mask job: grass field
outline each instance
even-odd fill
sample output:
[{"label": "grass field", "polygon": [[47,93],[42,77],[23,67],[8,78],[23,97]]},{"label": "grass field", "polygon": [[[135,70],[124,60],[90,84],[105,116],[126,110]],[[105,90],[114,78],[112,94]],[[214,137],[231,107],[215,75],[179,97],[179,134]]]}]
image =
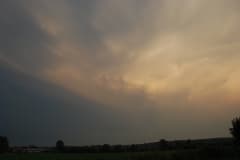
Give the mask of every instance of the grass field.
[{"label": "grass field", "polygon": [[25,154],[6,154],[0,155],[0,160],[106,160],[104,159],[108,160],[112,159],[117,160],[124,159],[128,159],[129,156],[130,158],[130,154],[121,153],[117,154],[108,153],[104,154],[93,154],[88,153],[90,154],[83,153],[85,154],[80,154],[56,153],[27,153]]},{"label": "grass field", "polygon": [[106,160],[104,159],[108,160],[112,159],[115,160],[128,159],[133,155],[130,153],[109,153],[103,154],[105,153],[97,154],[71,154],[65,153],[67,154],[61,153],[32,153],[18,154],[14,154],[8,153],[10,154],[4,154],[0,155],[0,160]]},{"label": "grass field", "polygon": [[80,154],[58,153],[27,153],[15,154],[11,153],[1,154],[0,156],[0,160],[236,160],[240,158],[236,158],[234,155],[222,156],[221,154],[207,155],[196,150],[186,150],[184,151],[167,151],[155,152],[125,153],[86,153]]}]

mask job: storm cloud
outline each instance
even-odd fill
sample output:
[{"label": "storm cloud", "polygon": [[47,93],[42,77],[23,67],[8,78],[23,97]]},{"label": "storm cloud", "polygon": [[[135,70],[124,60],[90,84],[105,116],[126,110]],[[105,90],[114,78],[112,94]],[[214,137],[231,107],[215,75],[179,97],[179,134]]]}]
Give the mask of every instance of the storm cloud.
[{"label": "storm cloud", "polygon": [[[239,31],[240,23],[240,3],[236,0],[214,0],[210,2],[206,0],[130,0],[88,0],[84,1],[70,0],[33,1],[29,0],[16,1],[12,0],[2,0],[0,4],[0,58],[1,68],[1,85],[2,115],[5,119],[2,126],[3,134],[10,135],[14,139],[13,143],[22,144],[21,135],[32,138],[25,143],[40,143],[38,137],[47,139],[44,144],[61,137],[71,143],[85,144],[96,143],[137,143],[157,140],[161,138],[197,138],[223,136],[228,136],[228,126],[231,118],[240,113],[239,105],[240,57],[240,35]],[[21,130],[18,123],[29,124],[26,132]],[[53,129],[48,136],[45,132],[44,127]],[[75,133],[72,140],[66,130],[71,130],[71,133]],[[92,141],[82,141],[89,136]],[[22,121],[13,121],[15,117]],[[96,130],[100,135],[93,135]],[[113,122],[108,124],[109,118]],[[35,134],[33,130],[38,130]],[[138,131],[136,136],[134,131]]]}]

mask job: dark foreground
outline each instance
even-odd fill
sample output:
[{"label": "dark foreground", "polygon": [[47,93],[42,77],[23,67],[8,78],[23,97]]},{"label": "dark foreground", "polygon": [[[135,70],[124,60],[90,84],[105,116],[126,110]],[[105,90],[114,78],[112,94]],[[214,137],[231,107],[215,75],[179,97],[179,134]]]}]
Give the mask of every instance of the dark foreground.
[{"label": "dark foreground", "polygon": [[238,160],[240,159],[237,151],[231,150],[215,150],[210,149],[192,150],[187,150],[166,151],[146,152],[140,152],[118,153],[65,153],[10,153],[0,154],[0,160]]}]

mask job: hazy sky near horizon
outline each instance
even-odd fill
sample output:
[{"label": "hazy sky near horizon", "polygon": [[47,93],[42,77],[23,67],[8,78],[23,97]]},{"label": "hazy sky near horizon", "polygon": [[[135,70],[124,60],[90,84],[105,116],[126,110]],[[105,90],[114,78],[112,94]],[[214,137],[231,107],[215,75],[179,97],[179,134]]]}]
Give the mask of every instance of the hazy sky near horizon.
[{"label": "hazy sky near horizon", "polygon": [[240,114],[240,0],[86,0],[20,0],[1,0],[0,5],[0,96],[1,115],[4,119],[0,124],[0,134],[8,135],[13,144],[27,144],[31,143],[43,145],[54,144],[55,139],[61,138],[69,144],[129,143],[139,143],[157,140],[161,138],[173,139],[184,138],[197,138],[229,136],[228,129],[232,118]]}]

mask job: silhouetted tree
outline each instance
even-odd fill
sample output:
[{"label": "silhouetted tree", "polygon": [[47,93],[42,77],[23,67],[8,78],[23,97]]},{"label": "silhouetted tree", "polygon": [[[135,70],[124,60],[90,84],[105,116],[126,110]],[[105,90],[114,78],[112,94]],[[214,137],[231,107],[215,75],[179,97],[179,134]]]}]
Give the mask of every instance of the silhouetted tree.
[{"label": "silhouetted tree", "polygon": [[186,149],[190,149],[194,148],[194,144],[193,144],[191,139],[188,139],[188,141],[187,139],[183,145],[183,148]]},{"label": "silhouetted tree", "polygon": [[234,138],[236,143],[239,144],[240,144],[240,117],[236,117],[238,118],[234,118],[232,121],[232,128],[230,128],[230,132]]},{"label": "silhouetted tree", "polygon": [[122,145],[116,145],[114,146],[113,147],[115,152],[122,152],[123,150],[123,149]]},{"label": "silhouetted tree", "polygon": [[58,140],[56,143],[56,148],[57,150],[62,152],[63,150],[64,152],[64,142],[62,140]]},{"label": "silhouetted tree", "polygon": [[134,144],[132,144],[130,145],[128,150],[132,152],[135,152],[137,150],[137,146]]},{"label": "silhouetted tree", "polygon": [[168,143],[165,139],[161,139],[159,142],[159,145],[160,149],[165,150],[168,148]]},{"label": "silhouetted tree", "polygon": [[111,148],[112,147],[108,144],[104,144],[102,147],[102,152],[109,152]]},{"label": "silhouetted tree", "polygon": [[0,136],[0,151],[1,153],[6,152],[8,151],[9,147],[9,143],[7,137],[4,137]]}]

